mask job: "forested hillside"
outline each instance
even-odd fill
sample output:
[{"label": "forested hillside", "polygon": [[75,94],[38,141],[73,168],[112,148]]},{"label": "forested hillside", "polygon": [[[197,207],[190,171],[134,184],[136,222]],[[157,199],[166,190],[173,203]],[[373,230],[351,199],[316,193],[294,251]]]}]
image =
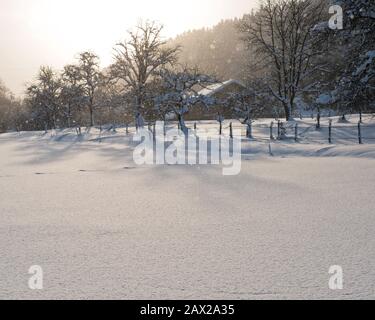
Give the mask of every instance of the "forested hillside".
[{"label": "forested hillside", "polygon": [[222,80],[234,79],[243,80],[246,75],[244,68],[249,57],[249,53],[245,49],[245,47],[238,29],[240,19],[235,19],[231,20],[226,20],[222,21],[217,25],[212,28],[207,28],[185,32],[169,42],[172,45],[181,45],[182,48],[179,60],[182,64],[195,65],[199,67],[203,72],[215,75]]}]

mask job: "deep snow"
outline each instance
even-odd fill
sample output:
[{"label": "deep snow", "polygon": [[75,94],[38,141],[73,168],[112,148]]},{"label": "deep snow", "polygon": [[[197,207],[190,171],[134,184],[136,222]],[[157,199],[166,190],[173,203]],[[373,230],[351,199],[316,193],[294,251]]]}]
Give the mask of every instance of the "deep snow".
[{"label": "deep snow", "polygon": [[[352,139],[331,146],[314,131],[299,144],[289,141],[272,143],[273,158],[268,152],[266,119],[253,132],[261,137],[245,144],[241,175],[223,177],[221,168],[214,166],[154,166],[136,167],[132,162],[132,145],[122,129],[115,133],[104,133],[99,140],[96,129],[79,139],[67,130],[53,133],[7,133],[0,136],[0,299],[39,299],[43,298],[60,299],[307,299],[375,299],[375,201],[374,192],[375,170],[375,144],[356,145],[354,131],[349,135]],[[328,268],[338,264],[344,268],[344,291],[331,291],[328,287]],[[44,271],[44,291],[28,290],[28,270],[31,265],[41,265]]]}]

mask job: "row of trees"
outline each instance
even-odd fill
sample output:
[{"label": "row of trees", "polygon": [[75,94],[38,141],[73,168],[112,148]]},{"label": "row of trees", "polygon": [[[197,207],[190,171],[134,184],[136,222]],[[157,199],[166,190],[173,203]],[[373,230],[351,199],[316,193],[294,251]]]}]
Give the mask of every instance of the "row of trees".
[{"label": "row of trees", "polygon": [[[179,37],[171,43],[182,43],[184,50],[180,61],[196,63],[206,72],[215,73],[220,80],[233,78],[241,80],[261,94],[266,92],[268,109],[273,109],[274,116],[284,115],[288,118],[299,115],[303,108],[318,109],[325,108],[334,109],[341,113],[374,110],[374,70],[373,47],[375,31],[374,22],[375,2],[370,0],[264,0],[259,9],[243,17],[243,19],[223,21],[212,29],[205,29],[188,32]],[[339,5],[343,10],[343,29],[333,30],[329,28],[328,22],[333,16],[334,12],[329,13],[332,5]],[[259,86],[254,86],[255,81]]]},{"label": "row of trees", "polygon": [[23,130],[27,128],[27,124],[29,115],[24,105],[20,101],[15,99],[15,98],[12,94],[0,80],[0,132],[5,132],[9,130]]},{"label": "row of trees", "polygon": [[[343,113],[348,110],[355,110],[361,112],[369,109],[374,110],[375,106],[375,6],[375,2],[371,0],[338,0],[335,2],[344,9],[344,29],[328,35],[329,39],[340,52],[340,68],[338,72],[334,69],[338,75],[334,86],[329,87],[331,90],[331,97],[338,102],[342,109]],[[345,50],[340,50],[340,48],[345,48]]]},{"label": "row of trees", "polygon": [[49,67],[41,67],[36,82],[27,88],[27,97],[25,101],[32,112],[32,121],[35,127],[47,129],[61,127],[75,127],[79,128],[83,125],[93,126],[97,124],[119,121],[123,123],[135,122],[136,127],[144,126],[145,119],[152,121],[159,119],[164,119],[167,114],[174,113],[180,122],[181,128],[185,128],[183,116],[191,106],[200,102],[205,104],[207,99],[198,94],[197,89],[216,82],[214,78],[200,73],[197,68],[190,68],[178,64],[179,45],[171,47],[161,38],[162,26],[151,21],[140,25],[133,31],[129,32],[127,40],[115,46],[114,63],[104,70],[100,70],[99,57],[89,52],[84,52],[79,55],[77,63],[65,66],[62,72],[58,74]]},{"label": "row of trees", "polygon": [[[375,2],[370,0],[339,0],[335,1],[315,0],[265,0],[258,11],[244,18],[240,25],[240,29],[243,39],[252,53],[253,61],[251,77],[263,82],[262,90],[267,91],[282,107],[287,120],[291,119],[300,108],[299,104],[308,105],[312,108],[335,108],[344,115],[348,112],[370,110],[374,110],[374,104],[375,92],[374,88],[375,52],[373,47],[375,27]],[[332,21],[335,26],[342,18],[344,28],[332,28],[329,23],[331,18],[337,21]],[[337,13],[333,17],[329,14],[330,8],[335,4],[339,6],[330,14]]]},{"label": "row of trees", "polygon": [[321,37],[312,35],[311,29],[321,21],[326,6],[322,0],[315,1],[281,0],[276,1],[266,0],[259,11],[243,19],[240,25],[240,30],[249,49],[259,58],[253,61],[252,69],[256,70],[257,76],[261,78],[269,92],[279,103],[283,108],[287,120],[292,118],[295,105],[295,100],[299,95],[312,90],[315,84],[316,73],[322,70],[324,64],[319,57],[325,52],[326,47]]},{"label": "row of trees", "polygon": [[79,54],[78,64],[74,65],[69,65],[65,66],[61,74],[57,74],[51,67],[41,67],[36,81],[27,88],[27,97],[25,102],[30,108],[33,122],[36,128],[43,128],[47,129],[67,126],[70,127],[74,124],[81,125],[84,123],[82,117],[85,113],[89,115],[89,125],[94,126],[94,112],[99,100],[103,95],[106,87],[104,75],[100,70],[98,57],[94,54],[87,52]]},{"label": "row of trees", "polygon": [[[264,0],[258,10],[234,22],[222,22],[217,28],[227,37],[232,31],[237,48],[225,49],[224,40],[206,44],[214,57],[221,56],[215,51],[220,44],[225,52],[229,52],[228,65],[235,59],[236,73],[240,68],[248,88],[245,92],[230,94],[225,100],[217,101],[199,95],[199,90],[220,80],[226,80],[228,68],[213,68],[207,61],[201,70],[187,65],[186,53],[177,40],[165,42],[162,37],[163,26],[150,22],[142,23],[133,31],[129,32],[126,40],[115,46],[113,64],[104,70],[100,70],[99,57],[88,51],[80,54],[75,64],[66,66],[60,73],[49,67],[41,67],[36,81],[27,88],[27,96],[23,103],[16,102],[4,93],[0,97],[5,97],[15,116],[8,118],[2,115],[4,108],[0,108],[0,116],[3,124],[1,129],[46,129],[62,127],[77,127],[108,123],[135,123],[136,127],[143,126],[145,121],[155,121],[173,113],[179,121],[181,129],[185,130],[184,116],[195,105],[210,107],[218,104],[223,108],[232,110],[233,117],[237,117],[247,124],[251,133],[251,123],[255,117],[264,115],[264,110],[275,109],[274,116],[284,114],[287,120],[291,120],[305,105],[315,108],[338,108],[341,113],[374,109],[374,76],[375,52],[373,47],[375,30],[375,4],[370,0],[336,0],[332,3],[325,0]],[[344,9],[344,30],[333,30],[329,28],[329,5],[337,3]],[[182,38],[191,37],[193,33],[187,33]],[[219,107],[218,121],[222,121]],[[242,60],[246,52],[247,60]],[[191,46],[189,56],[193,55]],[[214,40],[213,34],[207,34]]]}]

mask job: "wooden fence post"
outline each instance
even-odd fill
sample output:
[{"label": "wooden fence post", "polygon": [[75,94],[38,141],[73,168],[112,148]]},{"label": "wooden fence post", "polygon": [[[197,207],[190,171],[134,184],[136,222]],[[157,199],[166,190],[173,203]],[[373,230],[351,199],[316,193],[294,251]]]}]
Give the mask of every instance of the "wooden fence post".
[{"label": "wooden fence post", "polygon": [[329,144],[332,144],[332,121],[330,118],[329,123]]},{"label": "wooden fence post", "polygon": [[270,140],[274,140],[273,131],[274,122],[272,121],[270,125]]},{"label": "wooden fence post", "polygon": [[100,128],[99,140],[100,144],[102,141],[102,133],[103,129],[101,124],[100,123],[99,130]]},{"label": "wooden fence post", "polygon": [[282,140],[286,138],[287,130],[287,128],[285,127],[283,122],[281,122],[280,125],[280,133],[279,140]]},{"label": "wooden fence post", "polygon": [[254,138],[253,137],[252,123],[251,122],[247,122],[246,125],[246,137],[250,139]]},{"label": "wooden fence post", "polygon": [[361,120],[358,124],[358,134],[359,144],[363,144],[362,137],[361,124]]},{"label": "wooden fence post", "polygon": [[298,123],[296,123],[295,128],[295,142],[298,142]]},{"label": "wooden fence post", "polygon": [[127,122],[126,125],[126,135],[129,135],[129,126]]},{"label": "wooden fence post", "polygon": [[317,123],[316,128],[318,131],[321,127],[321,117],[320,110],[317,115]]}]

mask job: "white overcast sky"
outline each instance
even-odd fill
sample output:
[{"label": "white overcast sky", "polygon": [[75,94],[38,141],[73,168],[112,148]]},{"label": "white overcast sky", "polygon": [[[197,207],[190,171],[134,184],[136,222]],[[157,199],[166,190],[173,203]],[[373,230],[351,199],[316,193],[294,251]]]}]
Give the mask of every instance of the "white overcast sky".
[{"label": "white overcast sky", "polygon": [[86,50],[91,50],[97,53],[101,58],[103,67],[111,62],[113,44],[124,38],[127,30],[133,27],[141,19],[147,19],[159,21],[165,25],[165,37],[171,37],[190,29],[213,26],[222,19],[237,17],[249,12],[258,4],[257,0],[135,0],[131,1],[127,0],[0,0],[0,77],[14,93],[21,94],[24,90],[25,83],[31,81],[37,72],[40,65],[50,65],[60,69],[64,64],[72,62],[77,53]]}]

